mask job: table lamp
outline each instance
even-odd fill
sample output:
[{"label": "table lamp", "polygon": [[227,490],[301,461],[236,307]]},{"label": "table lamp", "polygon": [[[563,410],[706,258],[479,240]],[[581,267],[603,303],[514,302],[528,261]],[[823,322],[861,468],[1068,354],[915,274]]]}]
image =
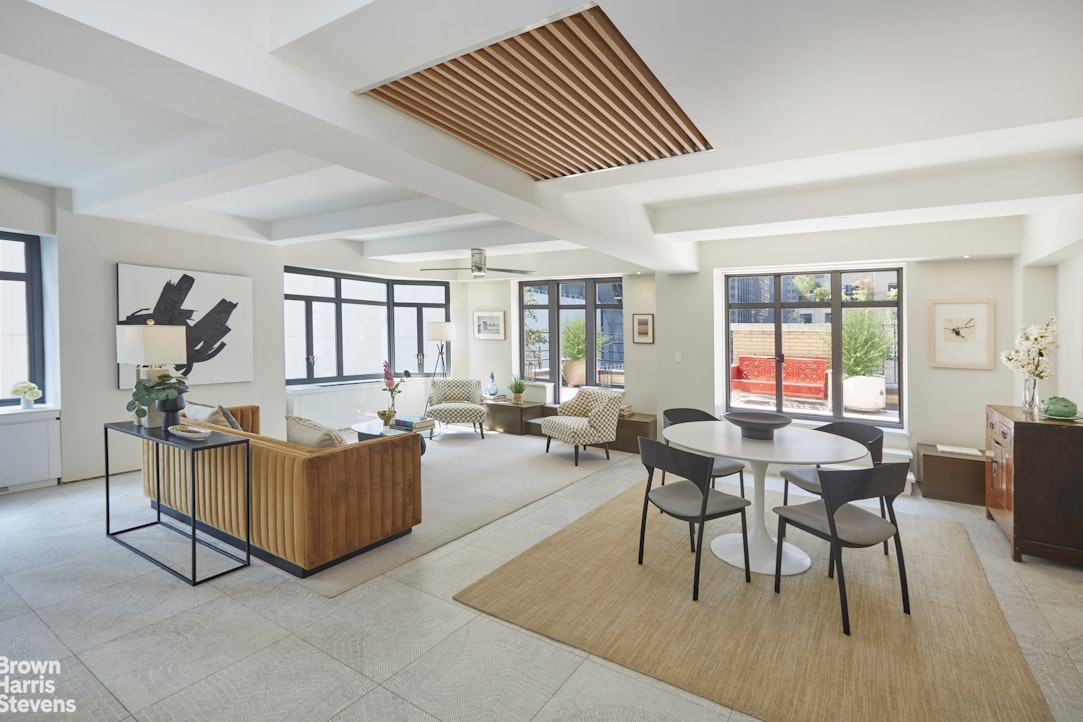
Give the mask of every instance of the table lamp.
[{"label": "table lamp", "polygon": [[437,342],[437,359],[434,366],[433,375],[434,379],[437,375],[447,379],[447,370],[445,356],[445,343],[454,339],[455,331],[453,322],[430,322],[426,323],[426,338]]},{"label": "table lamp", "polygon": [[171,373],[170,365],[187,363],[187,325],[156,325],[152,320],[144,325],[121,324],[116,326],[117,363],[136,365],[136,380],[141,378],[150,379],[164,373]]}]

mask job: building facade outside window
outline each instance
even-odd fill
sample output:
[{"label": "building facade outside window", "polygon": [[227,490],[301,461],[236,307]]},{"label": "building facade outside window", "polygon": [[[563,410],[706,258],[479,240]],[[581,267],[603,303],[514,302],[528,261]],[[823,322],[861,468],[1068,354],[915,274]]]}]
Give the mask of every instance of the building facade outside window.
[{"label": "building facade outside window", "polygon": [[902,426],[902,378],[900,364],[902,341],[901,307],[902,268],[888,268],[724,276],[727,362],[726,387],[726,410],[761,409],[812,419],[865,421],[882,426]]},{"label": "building facade outside window", "polygon": [[44,393],[38,403],[47,403],[49,395],[44,379],[45,373],[41,256],[40,237],[0,231],[0,405],[16,405],[20,400],[11,395],[12,386],[19,381],[34,382]]},{"label": "building facade outside window", "polygon": [[600,278],[553,281],[526,281],[520,283],[521,376],[528,381],[553,382],[557,400],[569,398],[582,386],[624,387],[623,285],[621,279]]},{"label": "building facade outside window", "polygon": [[[285,270],[285,372],[287,384],[321,383],[382,378],[382,364],[387,359],[398,376],[405,370],[415,375],[432,375],[435,353],[426,358],[424,349],[437,345],[424,337],[425,323],[450,320],[449,284],[445,282],[402,281],[287,266]],[[451,351],[449,343],[445,352],[449,364]]]}]

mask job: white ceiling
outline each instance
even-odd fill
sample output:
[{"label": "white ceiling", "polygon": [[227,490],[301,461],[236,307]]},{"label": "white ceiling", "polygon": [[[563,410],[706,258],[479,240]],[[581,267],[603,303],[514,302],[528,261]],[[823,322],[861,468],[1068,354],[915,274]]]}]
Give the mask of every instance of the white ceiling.
[{"label": "white ceiling", "polygon": [[98,0],[5,0],[0,7],[0,176],[72,190],[73,211],[274,244],[350,238],[363,256],[412,264],[444,258],[466,259],[472,246],[483,246],[493,255],[589,248],[613,258],[616,267],[678,272],[696,269],[696,242],[782,233],[1042,213],[1083,194],[1083,6],[1079,0],[819,0],[666,0],[602,0],[599,4],[712,144],[710,152],[541,182],[355,92],[588,6],[563,0],[324,0],[318,4],[284,0]]}]

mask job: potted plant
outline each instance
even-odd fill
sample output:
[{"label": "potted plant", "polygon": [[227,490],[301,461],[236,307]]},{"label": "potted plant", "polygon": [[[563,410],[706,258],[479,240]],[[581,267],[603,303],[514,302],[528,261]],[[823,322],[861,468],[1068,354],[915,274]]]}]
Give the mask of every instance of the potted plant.
[{"label": "potted plant", "polygon": [[165,373],[151,379],[145,378],[138,378],[126,408],[135,416],[136,424],[145,426],[149,408],[153,403],[156,409],[163,412],[163,428],[179,423],[179,412],[184,409],[183,394],[189,390],[185,377]]},{"label": "potted plant", "polygon": [[[586,382],[586,319],[580,315],[566,319],[561,326],[561,341],[562,369],[565,383],[569,386],[583,386]],[[599,354],[602,349],[611,339],[607,335],[596,332],[596,349]]]},{"label": "potted plant", "polygon": [[512,396],[512,403],[517,404],[521,404],[523,400],[523,394],[526,388],[526,383],[520,376],[513,376],[512,382],[508,384],[508,389]]},{"label": "potted plant", "polygon": [[873,309],[853,309],[847,311],[843,319],[842,330],[842,353],[844,406],[850,409],[875,412],[884,408],[886,404],[886,388],[884,376],[884,364],[891,350],[891,344],[884,331],[879,317]]}]

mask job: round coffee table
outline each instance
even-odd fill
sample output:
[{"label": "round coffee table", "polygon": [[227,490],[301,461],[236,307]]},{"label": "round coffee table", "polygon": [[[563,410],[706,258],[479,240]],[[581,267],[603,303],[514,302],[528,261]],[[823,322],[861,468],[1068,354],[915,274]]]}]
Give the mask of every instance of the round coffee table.
[{"label": "round coffee table", "polygon": [[[382,420],[378,419],[371,419],[353,424],[350,428],[359,434],[359,440],[362,436],[373,438],[380,436],[390,436],[407,433],[417,433],[412,431],[384,426]],[[426,440],[424,434],[418,433],[421,444],[421,455],[424,455],[426,448]]]}]

